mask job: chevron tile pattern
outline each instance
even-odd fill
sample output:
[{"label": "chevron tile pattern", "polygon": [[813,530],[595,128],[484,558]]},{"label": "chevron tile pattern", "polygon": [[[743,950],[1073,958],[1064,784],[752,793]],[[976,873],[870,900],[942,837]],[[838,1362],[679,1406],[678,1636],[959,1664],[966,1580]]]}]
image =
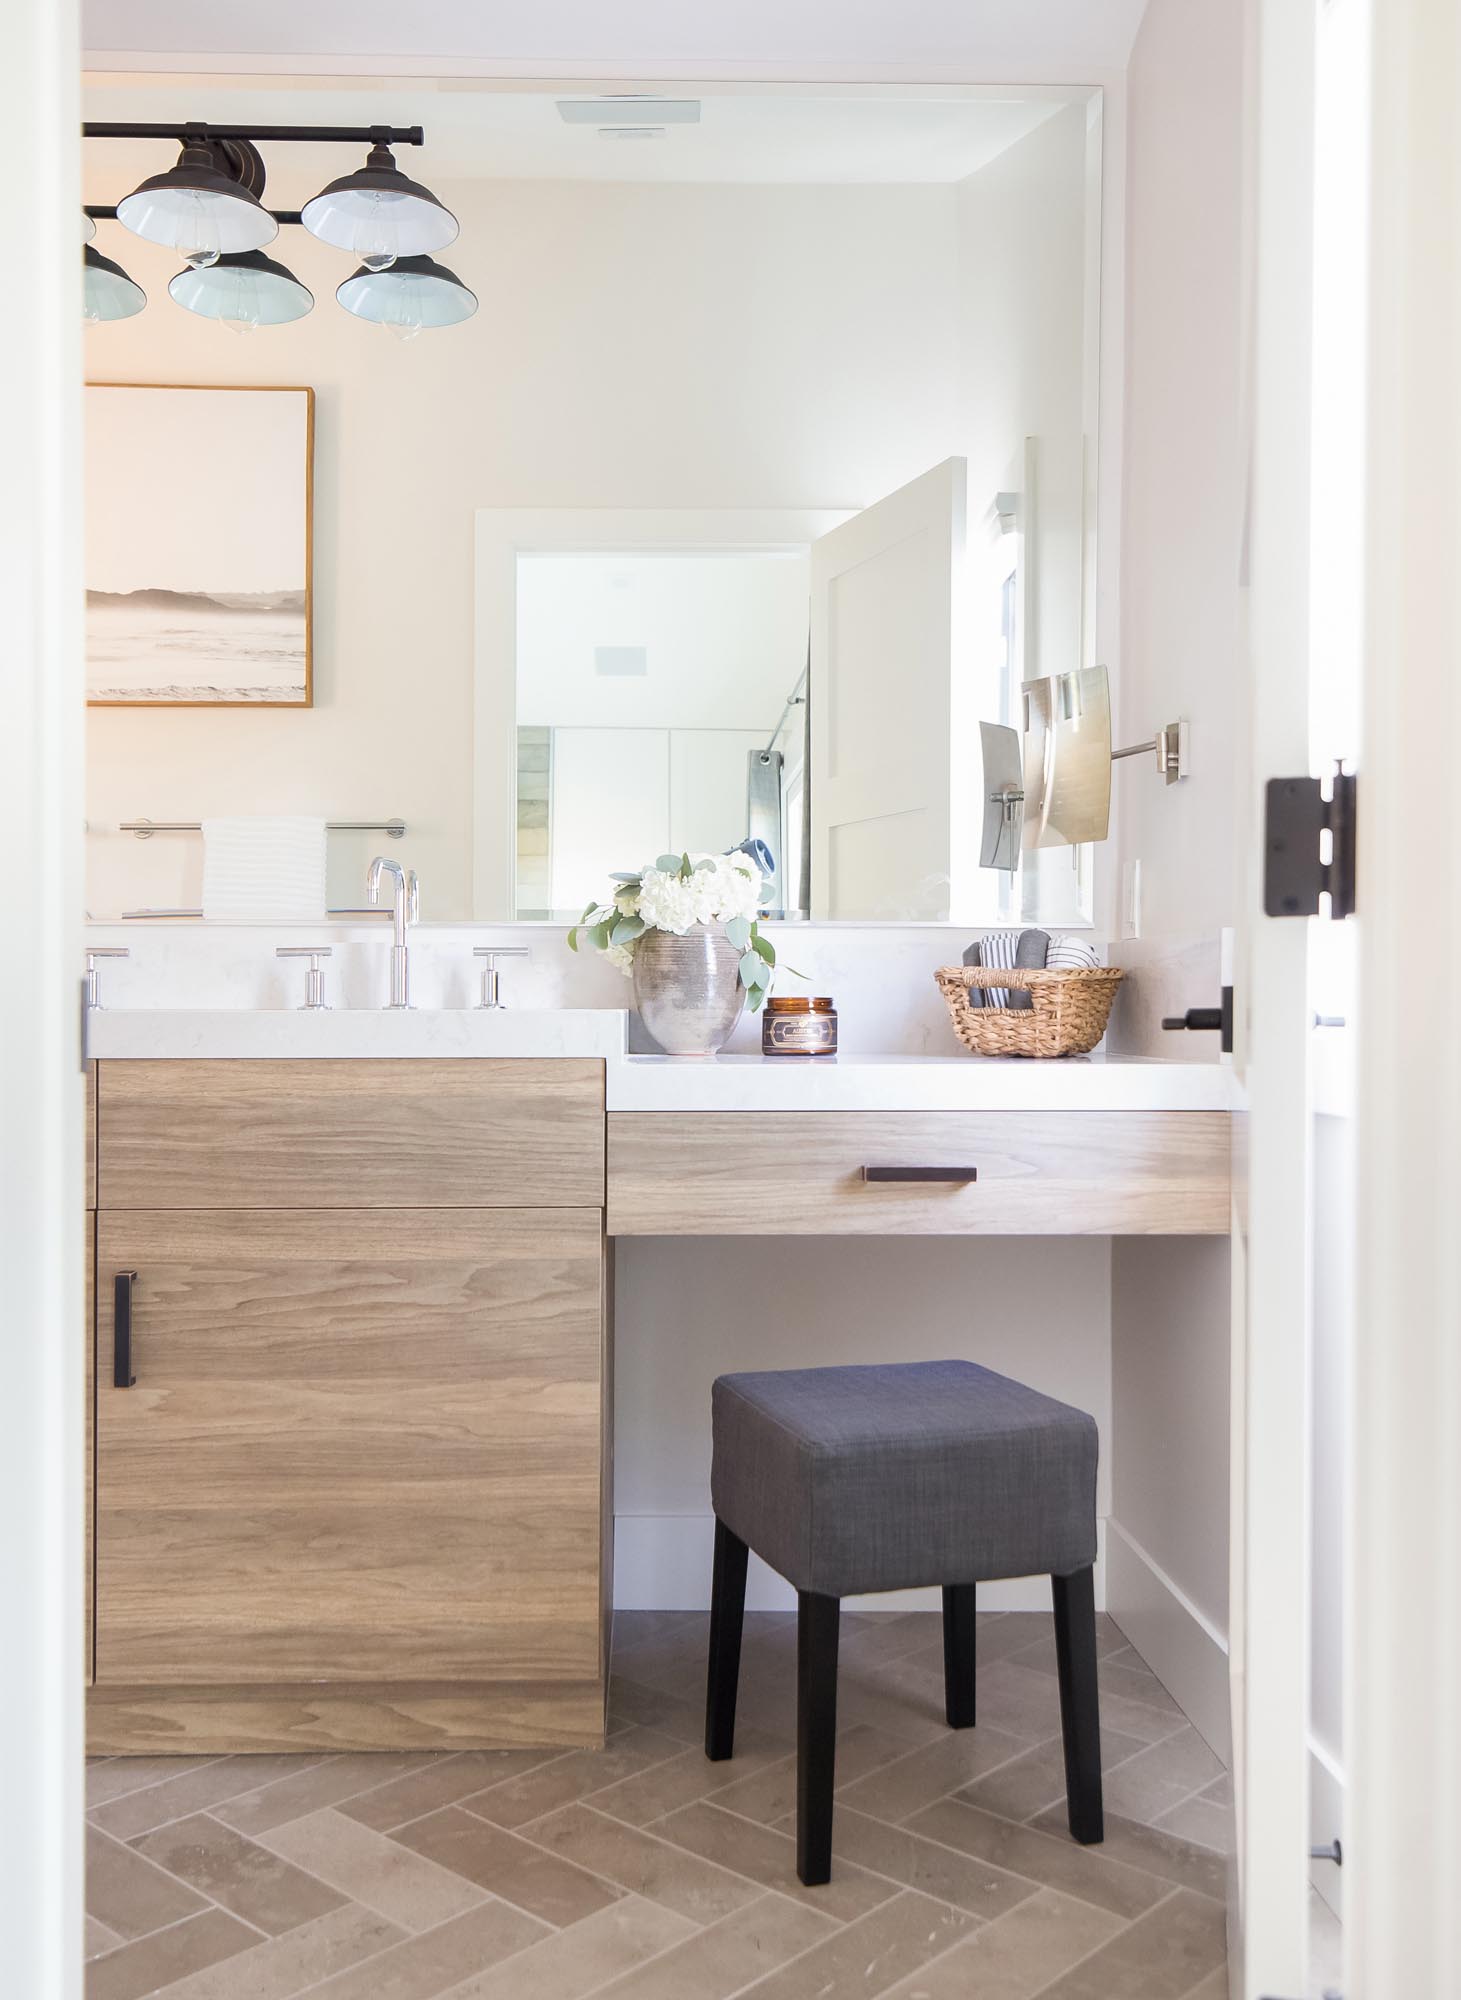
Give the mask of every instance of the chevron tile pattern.
[{"label": "chevron tile pattern", "polygon": [[1107,1841],[1077,1849],[1066,1836],[1053,1633],[1048,1616],[989,1614],[980,1619],[979,1728],[954,1734],[943,1725],[941,1626],[932,1613],[844,1615],[833,1882],[805,1891],[794,1877],[795,1618],[747,1617],[736,1758],[713,1766],[700,1749],[707,1621],[702,1613],[635,1613],[616,1619],[610,1742],[604,1751],[103,1759],[88,1766],[87,2000],[587,2000],[970,2000],[1204,2000],[1224,1993],[1224,1894],[1233,1815],[1227,1773],[1116,1628],[1100,1621]]}]

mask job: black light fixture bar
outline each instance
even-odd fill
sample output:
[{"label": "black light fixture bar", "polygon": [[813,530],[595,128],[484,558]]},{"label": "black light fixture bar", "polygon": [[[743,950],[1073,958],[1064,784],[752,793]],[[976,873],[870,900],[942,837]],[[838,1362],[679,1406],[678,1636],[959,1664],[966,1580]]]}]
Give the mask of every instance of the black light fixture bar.
[{"label": "black light fixture bar", "polygon": [[[94,220],[117,220],[117,208],[113,205],[83,204],[83,212]],[[300,211],[269,210],[275,221],[282,225],[299,225],[303,219]]]},{"label": "black light fixture bar", "polygon": [[424,145],[424,127],[399,128],[382,126],[292,126],[220,125],[183,121],[175,123],[87,122],[82,123],[82,137],[102,139],[172,139],[180,142],[195,134],[219,141],[287,142],[410,145]]}]

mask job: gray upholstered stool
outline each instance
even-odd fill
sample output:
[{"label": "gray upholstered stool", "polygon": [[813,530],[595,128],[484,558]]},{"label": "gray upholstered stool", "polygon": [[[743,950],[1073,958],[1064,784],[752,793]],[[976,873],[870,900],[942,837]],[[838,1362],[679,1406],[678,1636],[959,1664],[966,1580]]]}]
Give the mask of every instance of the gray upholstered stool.
[{"label": "gray upholstered stool", "polygon": [[721,1376],[712,1387],[712,1494],[716,1527],[705,1750],[712,1760],[731,1756],[748,1549],[753,1549],[798,1591],[798,1875],[809,1886],[830,1879],[839,1606],[844,1595],[942,1585],[946,1715],[951,1728],[975,1723],[975,1586],[995,1578],[1051,1574],[1070,1830],[1082,1844],[1103,1839],[1093,1583],[1097,1430],[1092,1417],[970,1362],[943,1361]]}]

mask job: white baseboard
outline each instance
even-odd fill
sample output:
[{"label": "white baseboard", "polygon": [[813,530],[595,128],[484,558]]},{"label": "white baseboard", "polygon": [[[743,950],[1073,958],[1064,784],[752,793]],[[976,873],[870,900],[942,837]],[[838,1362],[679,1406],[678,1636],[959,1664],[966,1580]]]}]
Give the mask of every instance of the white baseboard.
[{"label": "white baseboard", "polygon": [[[1310,1813],[1311,1843],[1322,1846],[1344,1834],[1345,1784],[1343,1769],[1323,1745],[1311,1735],[1309,1739]],[[1316,1861],[1310,1864],[1310,1879],[1318,1893],[1338,1918],[1343,1919],[1342,1886],[1342,1868],[1332,1862]]]},{"label": "white baseboard", "polygon": [[1230,1765],[1232,1753],[1228,1641],[1151,1556],[1113,1519],[1108,1524],[1107,1559],[1109,1585],[1106,1607],[1115,1622],[1217,1755]]},{"label": "white baseboard", "polygon": [[[707,1512],[694,1514],[619,1514],[615,1516],[614,1603],[618,1610],[708,1610],[715,1517]],[[983,1583],[978,1598],[980,1609],[1008,1611],[1049,1611],[1051,1586],[1045,1577]],[[790,1585],[753,1555],[749,1566],[746,1605],[756,1611],[796,1609],[796,1594]],[[930,1589],[875,1594],[845,1600],[850,1607],[875,1610],[940,1610],[940,1590]],[[1095,1577],[1096,1608],[1105,1609],[1104,1521],[1098,1523],[1098,1554]]]}]

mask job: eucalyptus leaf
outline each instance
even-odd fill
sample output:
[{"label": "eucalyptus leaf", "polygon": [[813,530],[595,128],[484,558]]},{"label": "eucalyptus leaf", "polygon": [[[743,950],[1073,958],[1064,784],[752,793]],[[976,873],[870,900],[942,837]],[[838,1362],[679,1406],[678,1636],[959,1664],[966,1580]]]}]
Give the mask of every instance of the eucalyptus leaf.
[{"label": "eucalyptus leaf", "polygon": [[606,950],[611,940],[612,924],[610,920],[605,920],[594,926],[590,932],[590,940],[594,947],[601,951]]},{"label": "eucalyptus leaf", "polygon": [[578,949],[578,929],[576,925],[568,930],[566,941],[569,949],[576,953]]},{"label": "eucalyptus leaf", "polygon": [[768,967],[774,968],[776,964],[776,956],[774,948],[768,939],[757,933],[752,940],[752,950],[758,954]]},{"label": "eucalyptus leaf", "polygon": [[661,854],[655,864],[656,869],[662,873],[671,874],[678,873],[681,866],[681,857],[677,855]]},{"label": "eucalyptus leaf", "polygon": [[758,1012],[767,996],[768,988],[761,986],[756,986],[748,989],[748,997],[749,1011],[753,1013]]},{"label": "eucalyptus leaf", "polygon": [[647,929],[644,919],[636,915],[622,918],[614,925],[611,940],[614,945],[623,946],[635,940]]},{"label": "eucalyptus leaf", "polygon": [[744,952],[750,941],[753,927],[749,919],[743,916],[735,916],[726,922],[726,935],[731,944],[740,952]]},{"label": "eucalyptus leaf", "polygon": [[694,864],[694,872],[702,872],[712,870],[717,866],[716,857],[706,857]]},{"label": "eucalyptus leaf", "polygon": [[680,874],[682,880],[687,880],[693,871],[688,851],[682,854],[680,862]]},{"label": "eucalyptus leaf", "polygon": [[765,982],[762,962],[754,951],[747,950],[740,959],[738,969],[741,981],[748,991]]},{"label": "eucalyptus leaf", "polygon": [[639,884],[641,877],[638,873],[616,871],[611,873],[610,879],[621,884]]}]

